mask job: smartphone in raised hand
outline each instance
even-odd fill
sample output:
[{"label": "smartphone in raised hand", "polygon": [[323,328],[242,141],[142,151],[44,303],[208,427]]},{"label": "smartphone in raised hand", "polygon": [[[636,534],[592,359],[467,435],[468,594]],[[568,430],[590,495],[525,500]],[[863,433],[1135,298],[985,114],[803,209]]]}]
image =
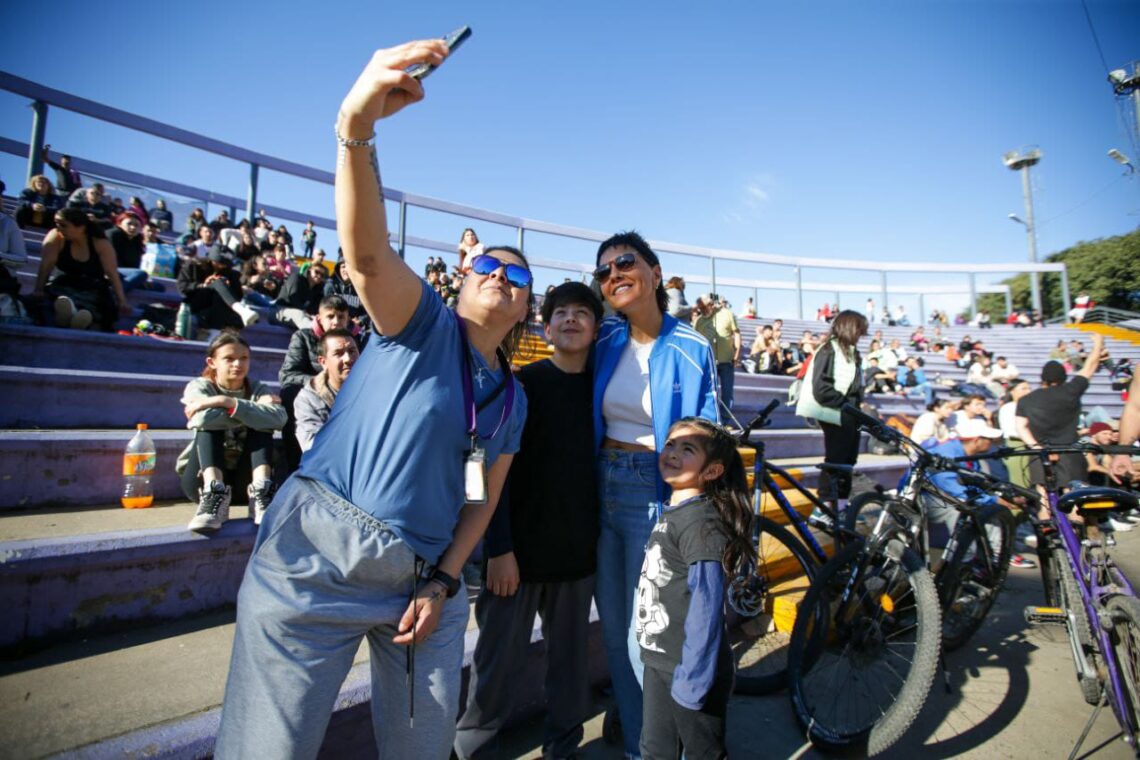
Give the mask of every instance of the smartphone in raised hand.
[{"label": "smartphone in raised hand", "polygon": [[[460,46],[467,38],[471,36],[471,31],[470,27],[465,25],[445,36],[444,39],[450,53]],[[407,71],[411,76],[421,81],[431,74],[437,68],[434,64],[422,63],[408,68]]]}]

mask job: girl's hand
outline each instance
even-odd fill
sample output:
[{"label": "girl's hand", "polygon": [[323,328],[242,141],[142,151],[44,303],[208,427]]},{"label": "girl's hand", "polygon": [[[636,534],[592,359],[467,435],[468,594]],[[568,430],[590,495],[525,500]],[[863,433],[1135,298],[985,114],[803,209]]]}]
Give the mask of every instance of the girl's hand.
[{"label": "girl's hand", "polygon": [[404,70],[408,67],[420,63],[441,64],[448,52],[445,44],[441,39],[410,42],[391,48],[376,51],[342,103],[337,127],[343,138],[366,139],[372,132],[372,125],[378,120],[392,115],[406,106],[423,98],[423,85]]},{"label": "girl's hand", "polygon": [[395,644],[410,645],[414,639],[417,643],[424,641],[437,627],[443,606],[447,599],[445,590],[436,582],[428,582],[420,590],[416,597],[410,604],[398,624],[398,634],[391,639]]}]

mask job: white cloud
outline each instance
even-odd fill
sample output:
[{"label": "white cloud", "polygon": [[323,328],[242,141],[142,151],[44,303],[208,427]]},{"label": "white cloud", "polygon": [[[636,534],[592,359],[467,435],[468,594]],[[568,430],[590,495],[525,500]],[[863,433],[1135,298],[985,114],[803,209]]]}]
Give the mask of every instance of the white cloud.
[{"label": "white cloud", "polygon": [[776,182],[770,174],[758,174],[748,178],[739,189],[733,206],[722,211],[722,219],[725,223],[738,224],[745,224],[758,218],[762,213],[764,207],[771,202]]}]

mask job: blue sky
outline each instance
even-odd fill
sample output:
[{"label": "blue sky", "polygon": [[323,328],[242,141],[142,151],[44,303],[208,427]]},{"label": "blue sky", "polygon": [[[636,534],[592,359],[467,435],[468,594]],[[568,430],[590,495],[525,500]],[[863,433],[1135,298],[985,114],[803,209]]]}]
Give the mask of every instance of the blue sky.
[{"label": "blue sky", "polygon": [[[1076,242],[1126,232],[1140,225],[1140,178],[1127,179],[1105,153],[1113,146],[1136,159],[1135,114],[1115,101],[1080,1],[965,2],[485,3],[285,2],[248,7],[210,1],[166,7],[157,3],[6,4],[0,29],[0,68],[28,79],[264,153],[331,170],[335,155],[331,129],[339,102],[373,49],[470,25],[475,34],[427,84],[427,100],[378,127],[382,171],[388,186],[513,215],[602,231],[636,228],[652,239],[784,255],[888,261],[1022,262],[1027,257],[1024,230],[1006,217],[1023,213],[1020,179],[1000,163],[1004,151],[1034,144],[1045,153],[1033,176],[1040,252],[1044,256]],[[76,155],[244,197],[246,166],[55,110],[48,120],[48,142]],[[1088,0],[1087,7],[1110,69],[1140,58],[1140,2]],[[332,216],[331,188],[263,171],[260,198],[267,203]],[[27,141],[31,122],[26,100],[0,92],[0,135]],[[413,210],[409,234],[457,241],[465,220]],[[533,255],[592,262],[593,245],[532,235],[527,245]],[[805,279],[866,283],[877,301],[877,274],[806,269]],[[723,263],[717,274],[788,280],[787,268]],[[0,155],[0,174],[12,189],[23,184],[24,161]],[[762,292],[761,312],[790,315],[790,295]],[[665,257],[667,273],[708,273],[695,258]],[[476,224],[485,242],[512,242],[513,231]],[[896,274],[892,282],[962,283],[966,279]],[[959,308],[965,297],[930,297],[926,307]],[[844,295],[843,305],[861,308],[867,294]],[[807,294],[808,313],[828,295]],[[721,287],[736,305],[748,293]],[[563,275],[540,271],[540,285]],[[330,245],[334,233],[322,230],[319,244]],[[427,252],[410,251],[411,263],[421,263]],[[917,297],[901,300],[913,314]]]}]

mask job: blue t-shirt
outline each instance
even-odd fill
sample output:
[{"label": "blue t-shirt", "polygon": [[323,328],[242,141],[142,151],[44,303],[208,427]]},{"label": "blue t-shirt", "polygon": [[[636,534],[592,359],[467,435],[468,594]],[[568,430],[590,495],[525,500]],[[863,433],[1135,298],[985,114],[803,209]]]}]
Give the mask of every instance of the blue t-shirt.
[{"label": "blue t-shirt", "polygon": [[[390,526],[418,555],[434,565],[451,541],[464,498],[463,460],[469,444],[463,400],[460,338],[455,317],[424,281],[419,304],[407,326],[397,336],[373,336],[339,392],[330,417],[302,459],[298,475],[318,481],[344,499]],[[515,385],[514,404],[508,419],[492,440],[483,441],[488,470],[500,454],[517,453],[526,415],[526,397],[507,367],[494,373],[476,350],[470,349],[476,405],[493,394],[503,381],[503,370]],[[489,436],[500,420],[507,395],[505,389],[477,415],[479,433]]]}]

